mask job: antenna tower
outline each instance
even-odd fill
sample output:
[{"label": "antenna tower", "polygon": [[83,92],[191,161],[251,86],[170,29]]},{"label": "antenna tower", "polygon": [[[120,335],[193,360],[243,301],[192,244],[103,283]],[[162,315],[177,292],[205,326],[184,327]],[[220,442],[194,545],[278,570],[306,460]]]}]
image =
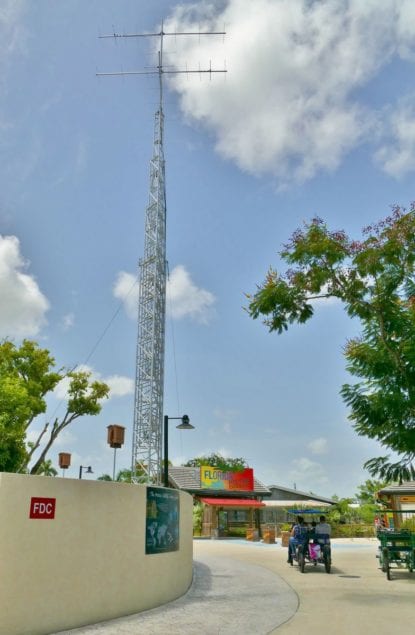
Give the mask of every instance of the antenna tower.
[{"label": "antenna tower", "polygon": [[163,74],[198,73],[223,73],[227,70],[200,69],[196,70],[169,70],[163,64],[163,40],[165,36],[225,35],[225,32],[164,32],[162,23],[159,33],[127,34],[114,34],[99,36],[103,38],[130,38],[157,37],[161,40],[158,55],[158,65],[153,70],[106,73],[96,73],[101,76],[136,75],[159,75],[159,104],[155,115],[153,153],[150,163],[150,178],[149,201],[146,209],[144,255],[139,262],[138,336],[137,341],[133,436],[132,441],[132,477],[135,482],[146,482],[158,484],[162,483],[163,406],[164,386],[165,318],[166,308],[166,274],[167,270],[166,249],[166,201],[165,178],[163,93]]}]

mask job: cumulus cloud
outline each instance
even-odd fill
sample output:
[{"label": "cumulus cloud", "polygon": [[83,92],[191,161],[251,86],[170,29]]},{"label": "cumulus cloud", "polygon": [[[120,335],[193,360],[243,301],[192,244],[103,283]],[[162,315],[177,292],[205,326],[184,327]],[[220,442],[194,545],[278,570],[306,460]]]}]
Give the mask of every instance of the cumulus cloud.
[{"label": "cumulus cloud", "polygon": [[[171,271],[167,286],[167,312],[175,319],[189,318],[203,324],[208,324],[214,313],[215,296],[210,292],[197,286],[184,266],[179,265]],[[122,271],[118,275],[113,288],[114,296],[123,302],[127,315],[132,319],[137,319],[139,288],[136,277],[132,274]]]},{"label": "cumulus cloud", "polygon": [[0,236],[0,337],[31,337],[37,335],[46,321],[45,315],[49,308],[49,303],[47,299],[42,293],[34,277],[25,272],[30,264],[24,259],[21,253],[19,239],[14,236]]},{"label": "cumulus cloud", "polygon": [[216,300],[214,295],[210,292],[196,286],[187,270],[182,265],[178,265],[171,272],[167,287],[168,308],[173,318],[179,319],[185,317],[189,317],[200,323],[207,324],[210,320],[213,314],[213,306]]},{"label": "cumulus cloud", "polygon": [[179,6],[165,25],[165,31],[223,31],[225,25],[227,33],[224,42],[221,37],[165,38],[165,52],[169,64],[180,70],[192,66],[197,68],[220,67],[225,57],[228,72],[225,80],[216,75],[213,81],[192,81],[185,75],[172,76],[171,87],[180,94],[181,107],[188,120],[200,122],[215,135],[217,151],[225,158],[234,161],[241,169],[256,175],[272,174],[281,182],[307,180],[318,172],[335,170],[348,152],[373,136],[374,129],[379,127],[379,114],[365,105],[358,91],[374,79],[382,68],[396,56],[412,61],[414,57],[415,35],[415,4],[410,0],[385,0],[381,3],[374,0],[321,0],[317,3],[306,0],[257,0],[250,2],[243,0],[218,1]]},{"label": "cumulus cloud", "polygon": [[308,445],[309,450],[314,454],[318,455],[322,454],[326,454],[328,451],[328,444],[327,439],[321,437],[311,441]]},{"label": "cumulus cloud", "polygon": [[[134,393],[134,380],[128,377],[117,375],[112,375],[104,378],[100,373],[96,371],[92,368],[86,365],[80,365],[75,368],[75,372],[85,372],[90,373],[92,381],[101,381],[107,384],[110,388],[109,398],[126,396]],[[54,393],[57,399],[64,400],[68,399],[68,390],[70,382],[70,378],[66,377],[58,383],[54,390]]]}]

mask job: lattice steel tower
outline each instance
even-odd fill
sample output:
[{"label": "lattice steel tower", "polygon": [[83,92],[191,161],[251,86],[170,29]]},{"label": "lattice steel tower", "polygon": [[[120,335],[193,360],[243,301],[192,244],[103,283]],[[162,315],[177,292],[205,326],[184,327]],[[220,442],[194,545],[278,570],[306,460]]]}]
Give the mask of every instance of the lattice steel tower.
[{"label": "lattice steel tower", "polygon": [[149,201],[146,210],[144,256],[139,262],[139,283],[138,334],[136,356],[136,371],[132,455],[132,472],[134,481],[162,483],[162,456],[164,372],[166,288],[167,263],[166,258],[166,203],[164,147],[163,74],[196,73],[223,73],[227,70],[215,70],[211,68],[203,70],[168,70],[163,65],[163,40],[164,36],[200,35],[225,35],[225,32],[189,32],[165,33],[162,24],[160,32],[154,33],[120,35],[116,34],[100,36],[105,38],[160,37],[160,49],[158,53],[158,66],[153,70],[110,73],[98,73],[98,75],[139,75],[158,74],[159,84],[159,104],[155,116],[153,154],[150,163],[150,184]]},{"label": "lattice steel tower", "polygon": [[160,483],[161,479],[162,418],[163,414],[165,333],[166,283],[166,205],[164,148],[163,143],[164,125],[162,79],[162,50],[163,32],[161,32],[161,49],[159,55],[159,76],[160,96],[159,107],[155,115],[153,154],[150,164],[150,182],[149,201],[146,211],[144,257],[139,261],[140,271],[139,304],[138,309],[138,329],[133,433],[132,450],[132,472],[139,475],[146,475],[145,481]]}]

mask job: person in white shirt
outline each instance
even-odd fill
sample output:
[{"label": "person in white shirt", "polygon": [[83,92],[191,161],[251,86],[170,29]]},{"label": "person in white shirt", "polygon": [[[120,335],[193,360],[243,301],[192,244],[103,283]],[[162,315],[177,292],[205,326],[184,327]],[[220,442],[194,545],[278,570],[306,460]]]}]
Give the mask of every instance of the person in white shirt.
[{"label": "person in white shirt", "polygon": [[326,519],[324,515],[319,516],[319,523],[316,525],[315,530],[315,535],[317,539],[319,534],[323,534],[330,537],[331,535],[331,526],[330,524],[326,522]]}]

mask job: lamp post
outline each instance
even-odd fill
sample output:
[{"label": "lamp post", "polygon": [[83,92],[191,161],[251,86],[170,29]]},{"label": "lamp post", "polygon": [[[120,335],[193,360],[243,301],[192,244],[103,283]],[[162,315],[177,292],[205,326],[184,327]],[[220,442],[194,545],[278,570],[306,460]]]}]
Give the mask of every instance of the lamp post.
[{"label": "lamp post", "polygon": [[168,423],[169,419],[174,420],[181,420],[182,423],[176,426],[177,429],[187,430],[194,429],[194,426],[190,424],[188,415],[184,415],[181,417],[168,417],[166,414],[164,417],[164,480],[164,487],[169,487],[168,478]]},{"label": "lamp post", "polygon": [[93,471],[91,466],[82,466],[81,464],[79,471],[79,479],[82,479],[82,473],[84,469],[86,474],[93,474]]}]

